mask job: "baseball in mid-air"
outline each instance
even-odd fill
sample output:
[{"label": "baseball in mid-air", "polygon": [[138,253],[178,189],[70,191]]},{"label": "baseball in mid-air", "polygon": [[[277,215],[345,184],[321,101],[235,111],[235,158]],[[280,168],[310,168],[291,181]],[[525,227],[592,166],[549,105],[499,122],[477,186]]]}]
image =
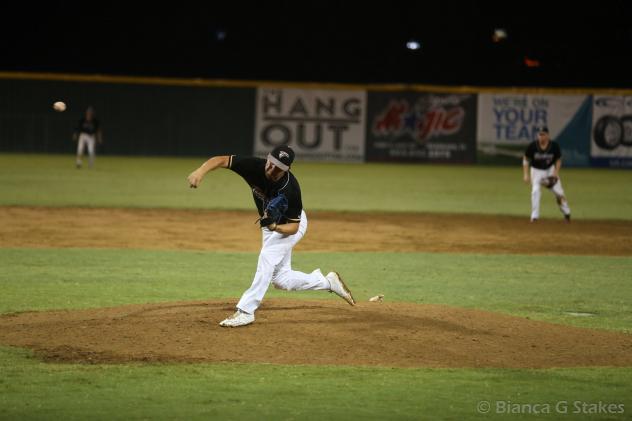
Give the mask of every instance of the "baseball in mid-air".
[{"label": "baseball in mid-air", "polygon": [[53,108],[55,111],[62,112],[66,110],[66,108],[67,108],[65,103],[61,101],[58,101],[53,104]]}]

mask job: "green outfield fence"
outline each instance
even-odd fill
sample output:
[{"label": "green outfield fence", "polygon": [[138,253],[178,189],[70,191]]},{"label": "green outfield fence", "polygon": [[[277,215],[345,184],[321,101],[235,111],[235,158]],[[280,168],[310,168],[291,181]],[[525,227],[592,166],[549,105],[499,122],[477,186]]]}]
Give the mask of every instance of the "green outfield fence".
[{"label": "green outfield fence", "polygon": [[[632,167],[632,90],[576,88],[568,89],[550,88],[492,87],[385,84],[366,85],[188,79],[13,72],[0,72],[0,152],[74,153],[72,133],[86,107],[94,106],[103,126],[104,142],[98,153],[108,155],[206,156],[220,154],[260,154],[279,143],[291,144],[303,159],[320,161],[448,163],[520,165],[521,151],[532,138],[535,128],[543,123],[551,126],[552,135],[561,144],[567,166],[589,166]],[[51,107],[55,101],[64,101],[68,107],[65,112],[57,112]]]}]

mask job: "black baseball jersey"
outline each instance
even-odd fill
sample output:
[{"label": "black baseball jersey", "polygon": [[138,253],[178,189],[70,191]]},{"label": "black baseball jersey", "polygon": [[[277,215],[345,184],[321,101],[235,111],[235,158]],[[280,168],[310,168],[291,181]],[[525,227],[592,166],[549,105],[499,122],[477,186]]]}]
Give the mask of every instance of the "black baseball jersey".
[{"label": "black baseball jersey", "polygon": [[99,129],[99,121],[94,118],[91,120],[87,120],[84,116],[79,122],[77,128],[77,133],[85,133],[90,135],[94,135]]},{"label": "black baseball jersey", "polygon": [[557,162],[561,157],[561,147],[555,142],[550,140],[546,149],[542,150],[539,145],[538,141],[533,141],[528,146],[525,152],[525,155],[530,162],[530,165],[535,168],[545,170],[549,168]]},{"label": "black baseball jersey", "polygon": [[275,197],[280,193],[284,194],[288,201],[288,208],[280,223],[299,222],[302,210],[302,203],[300,187],[296,178],[289,171],[276,182],[269,180],[265,175],[265,171],[266,159],[251,157],[232,155],[229,160],[228,168],[240,175],[251,187],[253,196],[259,214],[262,218],[265,209],[269,200]]}]

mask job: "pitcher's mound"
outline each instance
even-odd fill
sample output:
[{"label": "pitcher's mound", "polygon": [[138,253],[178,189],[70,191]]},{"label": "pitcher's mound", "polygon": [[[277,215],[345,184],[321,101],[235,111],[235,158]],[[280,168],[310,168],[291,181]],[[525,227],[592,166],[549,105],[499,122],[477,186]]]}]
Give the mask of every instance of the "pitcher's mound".
[{"label": "pitcher's mound", "polygon": [[419,305],[407,303],[361,303],[353,308],[340,300],[308,301],[268,299],[259,310],[255,324],[239,328],[221,328],[217,323],[234,311],[234,301],[165,303],[84,310],[16,313],[0,317],[0,344],[32,348],[42,358],[48,361],[115,363],[147,361],[174,362],[233,362],[256,363],[370,365],[406,367],[527,367],[632,366],[632,335],[572,327],[536,321],[495,313],[436,305]]}]

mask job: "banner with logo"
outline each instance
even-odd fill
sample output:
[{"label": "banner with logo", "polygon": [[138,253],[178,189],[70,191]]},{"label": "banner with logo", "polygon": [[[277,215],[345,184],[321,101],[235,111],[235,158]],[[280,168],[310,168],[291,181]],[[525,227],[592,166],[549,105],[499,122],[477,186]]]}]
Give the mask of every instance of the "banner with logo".
[{"label": "banner with logo", "polygon": [[472,94],[443,94],[411,92],[368,92],[367,145],[366,154],[369,161],[436,162],[475,163],[476,109],[476,96]]},{"label": "banner with logo", "polygon": [[592,107],[592,98],[587,95],[478,94],[477,159],[478,163],[521,165],[521,159],[528,144],[536,138],[538,127],[547,125],[552,139],[559,143],[562,150],[564,166],[588,166]]},{"label": "banner with logo", "polygon": [[590,154],[592,164],[597,166],[624,167],[632,168],[632,96],[595,95],[593,105],[593,124]]},{"label": "banner with logo", "polygon": [[366,91],[360,91],[291,89],[259,88],[257,92],[254,149],[255,155],[263,157],[273,148],[278,145],[289,145],[294,149],[298,160],[307,160],[363,162],[365,157],[364,139],[365,135]]}]

